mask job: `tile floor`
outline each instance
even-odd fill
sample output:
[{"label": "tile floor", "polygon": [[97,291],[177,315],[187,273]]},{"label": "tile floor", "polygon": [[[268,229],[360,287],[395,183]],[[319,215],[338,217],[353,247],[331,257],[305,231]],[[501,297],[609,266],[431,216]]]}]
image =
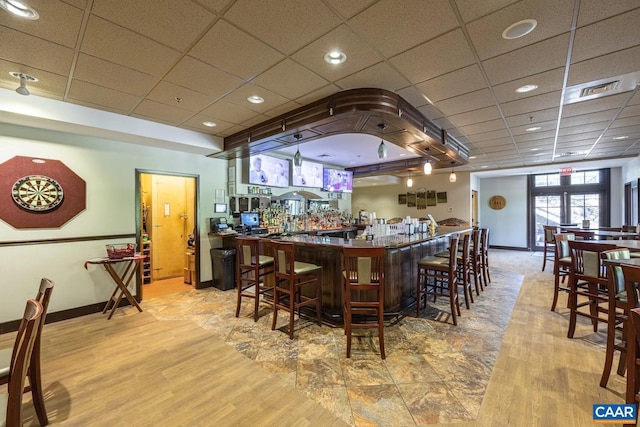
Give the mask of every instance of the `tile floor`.
[{"label": "tile floor", "polygon": [[385,328],[386,361],[380,359],[376,333],[356,332],[362,336],[353,339],[352,358],[346,359],[346,340],[343,329],[317,325],[305,319],[295,321],[295,340],[288,339],[286,315],[275,331],[271,330],[271,308],[266,304],[262,304],[258,323],[253,322],[250,304],[244,304],[239,318],[235,318],[236,291],[220,291],[214,288],[163,296],[143,301],[144,309],[160,319],[190,319],[269,371],[276,374],[350,424],[355,426],[378,425],[409,426],[452,422],[476,419],[523,277],[519,274],[493,268],[492,282],[476,300],[469,311],[461,306],[462,314],[457,327],[452,326],[448,313],[448,303],[443,299],[416,318],[413,311],[396,323]]}]

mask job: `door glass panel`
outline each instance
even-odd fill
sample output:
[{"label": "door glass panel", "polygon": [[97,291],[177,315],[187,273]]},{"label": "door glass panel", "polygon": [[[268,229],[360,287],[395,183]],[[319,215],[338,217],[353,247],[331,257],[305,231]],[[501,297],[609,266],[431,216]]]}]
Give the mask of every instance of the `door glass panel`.
[{"label": "door glass panel", "polygon": [[570,197],[570,202],[571,222],[575,222],[579,224],[584,220],[589,220],[591,229],[600,226],[600,198],[599,194],[572,194]]},{"label": "door glass panel", "polygon": [[535,232],[535,246],[544,246],[544,225],[559,225],[561,222],[561,199],[560,195],[540,195],[535,197],[534,201],[535,205],[535,219],[536,223]]}]

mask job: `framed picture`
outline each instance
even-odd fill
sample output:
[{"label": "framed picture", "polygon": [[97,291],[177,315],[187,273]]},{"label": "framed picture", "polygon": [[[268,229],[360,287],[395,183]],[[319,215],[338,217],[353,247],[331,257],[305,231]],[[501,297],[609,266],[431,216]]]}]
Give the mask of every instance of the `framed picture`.
[{"label": "framed picture", "polygon": [[447,203],[447,192],[437,192],[437,198],[436,196],[437,202],[438,203]]},{"label": "framed picture", "polygon": [[415,207],[416,205],[416,193],[414,192],[410,192],[406,193],[407,206],[410,207]]},{"label": "framed picture", "polygon": [[405,205],[407,204],[407,194],[405,193],[403,194],[398,194],[398,204]]},{"label": "framed picture", "polygon": [[428,206],[436,206],[436,191],[432,190],[431,191],[427,191],[426,200],[427,207]]},{"label": "framed picture", "polygon": [[427,203],[426,196],[426,192],[424,191],[419,191],[417,192],[416,201],[417,209],[421,210],[422,209],[426,209]]}]

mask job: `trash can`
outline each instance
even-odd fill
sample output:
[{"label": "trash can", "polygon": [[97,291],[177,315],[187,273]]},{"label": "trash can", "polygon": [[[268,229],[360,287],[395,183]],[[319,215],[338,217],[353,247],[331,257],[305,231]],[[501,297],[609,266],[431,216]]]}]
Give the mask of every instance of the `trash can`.
[{"label": "trash can", "polygon": [[227,290],[235,288],[235,261],[236,249],[221,249],[211,248],[210,253],[212,262],[213,282],[213,286],[221,290]]}]

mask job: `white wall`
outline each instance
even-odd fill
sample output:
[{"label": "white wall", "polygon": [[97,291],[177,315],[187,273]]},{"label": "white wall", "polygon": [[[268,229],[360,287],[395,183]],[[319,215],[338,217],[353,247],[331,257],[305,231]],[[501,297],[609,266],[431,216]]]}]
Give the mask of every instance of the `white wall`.
[{"label": "white wall", "polygon": [[[471,211],[471,198],[469,178],[469,174],[461,171],[457,176],[457,183],[449,183],[449,173],[417,176],[413,177],[414,183],[412,187],[408,188],[404,179],[400,184],[393,185],[362,187],[355,188],[351,198],[352,212],[356,215],[361,209],[370,212],[376,212],[377,218],[410,217],[426,217],[429,213],[438,221],[448,218],[459,218],[470,223]],[[439,204],[435,206],[428,206],[426,210],[419,210],[415,207],[398,204],[398,195],[409,191],[416,192],[422,188],[429,190],[434,190],[438,192],[447,192],[447,203]]]},{"label": "white wall", "polygon": [[[479,211],[480,227],[490,229],[490,245],[520,248],[527,248],[527,176],[509,176],[509,177],[489,178],[480,179],[479,204]],[[502,195],[506,200],[506,207],[500,210],[494,210],[489,207],[489,199],[495,195]]]},{"label": "white wall", "polygon": [[[209,250],[212,243],[208,236],[207,218],[213,216],[215,189],[226,189],[226,161],[209,158],[203,155],[142,146],[83,136],[28,128],[14,125],[0,124],[0,163],[16,156],[40,157],[59,160],[86,181],[86,209],[60,228],[18,230],[0,220],[0,242],[5,242],[135,233],[135,170],[139,169],[196,175],[200,178],[199,222],[200,242],[200,277],[202,281],[212,280]],[[49,309],[53,312],[93,304],[107,300],[114,286],[101,266],[89,266],[87,271],[82,266],[86,259],[105,256],[105,244],[115,242],[103,240],[73,243],[14,246],[0,247],[0,270],[3,274],[0,289],[0,323],[21,318],[25,300],[34,296],[41,277],[47,277],[57,282]]]}]

